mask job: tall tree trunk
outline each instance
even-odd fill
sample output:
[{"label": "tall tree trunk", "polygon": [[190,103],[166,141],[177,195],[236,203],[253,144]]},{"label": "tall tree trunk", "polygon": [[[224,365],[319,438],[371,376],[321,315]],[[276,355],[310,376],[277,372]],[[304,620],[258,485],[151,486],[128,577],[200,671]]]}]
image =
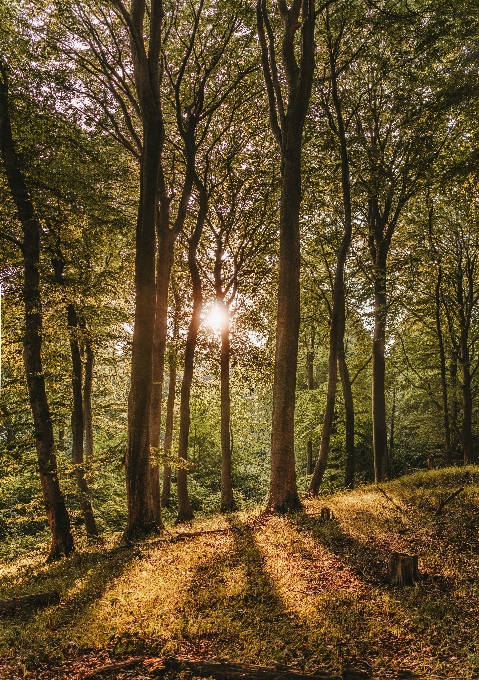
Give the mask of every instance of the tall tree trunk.
[{"label": "tall tree trunk", "polygon": [[[91,503],[91,493],[88,485],[84,463],[84,406],[83,383],[83,369],[79,335],[82,333],[75,308],[72,303],[67,303],[67,320],[70,338],[69,340],[72,366],[72,384],[73,406],[71,418],[72,440],[72,456],[75,467],[75,476],[87,536],[96,537],[98,533]],[[58,242],[56,256],[52,260],[56,283],[63,289],[65,288],[64,269],[65,261]]]},{"label": "tall tree trunk", "polygon": [[68,324],[70,332],[70,345],[72,364],[72,379],[73,407],[71,420],[72,432],[72,451],[75,468],[75,475],[86,532],[88,536],[98,536],[98,532],[91,503],[91,493],[87,482],[84,464],[84,428],[82,382],[82,362],[78,337],[79,327],[76,312],[72,304],[68,304]]},{"label": "tall tree trunk", "polygon": [[85,328],[87,336],[85,340],[85,365],[84,372],[83,395],[84,431],[84,447],[85,459],[87,463],[91,464],[93,457],[93,448],[94,444],[93,435],[92,400],[93,373],[94,363],[94,354],[91,340],[88,336],[88,330]]},{"label": "tall tree trunk", "polygon": [[374,328],[372,358],[372,409],[373,431],[373,444],[375,481],[379,482],[388,478],[387,431],[385,389],[385,347],[387,310],[386,283],[386,257],[379,257],[374,272]]},{"label": "tall tree trunk", "polygon": [[345,405],[345,428],[346,432],[345,443],[346,454],[345,469],[345,489],[353,489],[355,480],[355,418],[352,385],[346,360],[344,345],[344,340],[342,340],[339,350],[338,357],[339,370],[341,379],[344,403]]},{"label": "tall tree trunk", "polygon": [[169,386],[167,404],[164,445],[165,461],[163,471],[163,482],[161,498],[161,507],[170,507],[171,487],[171,466],[168,461],[171,457],[172,449],[174,418],[174,412],[176,393],[177,363],[178,352],[177,346],[179,331],[180,298],[176,290],[174,293],[175,305],[173,335],[173,348],[169,355]]},{"label": "tall tree trunk", "polygon": [[[310,391],[314,389],[314,336],[311,341],[311,350],[307,352],[307,386]],[[311,475],[313,472],[313,445],[311,440],[308,440],[307,443],[306,469],[307,475]]]},{"label": "tall tree trunk", "polygon": [[[300,317],[300,240],[299,217],[301,201],[301,149],[304,124],[310,101],[314,69],[315,42],[314,37],[316,13],[314,0],[295,1],[289,9],[286,2],[277,3],[283,26],[281,46],[283,81],[279,78],[274,34],[269,17],[266,0],[256,0],[257,24],[263,71],[268,98],[271,128],[281,152],[281,188],[279,277],[274,374],[271,449],[271,471],[268,509],[277,512],[294,511],[302,507],[297,490],[295,466],[294,437],[294,421],[297,361]],[[297,49],[295,35],[299,29],[301,50]],[[283,96],[283,84],[287,94],[287,102]]]},{"label": "tall tree trunk", "polygon": [[396,390],[394,386],[393,391],[393,398],[391,411],[390,426],[389,440],[388,455],[389,463],[393,460],[394,449],[395,445],[395,426],[396,404]]},{"label": "tall tree trunk", "polygon": [[146,4],[140,0],[132,0],[130,14],[122,3],[113,1],[123,16],[127,18],[134,69],[134,76],[142,123],[143,143],[140,164],[140,192],[136,228],[135,279],[135,311],[131,366],[131,380],[128,404],[128,439],[125,463],[128,516],[125,538],[130,539],[158,530],[152,505],[150,486],[150,414],[152,379],[152,360],[156,299],[155,274],[155,247],[161,161],[165,135],[160,91],[161,73],[160,62],[162,22],[164,17],[162,0],[152,0],[149,6],[149,37],[146,45],[144,28]]},{"label": "tall tree trunk", "polygon": [[[162,397],[164,375],[164,362],[167,334],[168,297],[169,283],[173,264],[175,236],[170,229],[164,227],[159,233],[156,275],[156,297],[155,326],[153,342],[153,368],[152,393],[150,411],[150,446],[155,448],[158,452],[160,444]],[[158,526],[162,526],[161,510],[159,462],[155,462],[151,467],[151,496],[155,520]]]},{"label": "tall tree trunk", "polygon": [[54,437],[51,415],[46,394],[41,352],[42,346],[42,304],[40,290],[39,262],[41,229],[26,186],[14,145],[8,108],[8,90],[6,68],[0,63],[0,147],[12,196],[18,211],[18,216],[22,226],[23,240],[19,245],[23,253],[24,271],[23,297],[25,306],[25,327],[23,343],[23,355],[28,389],[34,424],[35,442],[43,496],[52,539],[50,551],[50,559],[57,559],[63,555],[67,556],[73,552],[74,546],[69,517],[59,483],[57,472],[57,464],[54,452]]},{"label": "tall tree trunk", "polygon": [[230,401],[230,326],[229,307],[227,303],[222,303],[224,306],[224,317],[221,329],[221,348],[220,353],[221,375],[220,379],[221,385],[221,444],[222,456],[221,479],[221,512],[227,512],[235,509],[235,503],[233,495],[232,482],[232,461],[231,438]]},{"label": "tall tree trunk", "polygon": [[458,417],[459,407],[458,403],[457,368],[458,359],[457,352],[454,348],[451,353],[451,359],[449,371],[452,393],[450,418],[451,426],[451,448],[453,455],[457,458],[461,452],[460,436],[460,432],[458,424]]},{"label": "tall tree trunk", "polygon": [[188,257],[188,264],[192,281],[193,299],[193,309],[186,340],[184,359],[184,367],[181,391],[180,410],[180,425],[178,449],[178,456],[184,463],[184,467],[179,467],[177,475],[178,510],[177,523],[188,521],[194,517],[188,493],[187,478],[187,460],[190,419],[190,402],[191,388],[194,372],[194,357],[201,318],[202,304],[203,300],[201,278],[196,257],[198,246],[201,236],[207,211],[207,198],[206,191],[202,190],[200,194],[200,206],[197,221],[194,232],[189,240]]},{"label": "tall tree trunk", "polygon": [[468,341],[468,327],[461,329],[461,355],[462,377],[463,417],[462,415],[462,445],[465,465],[472,464],[474,460],[472,425],[472,400],[471,383],[470,360]]},{"label": "tall tree trunk", "polygon": [[448,396],[445,353],[441,321],[441,303],[440,299],[442,278],[442,267],[440,264],[437,269],[437,279],[435,289],[435,317],[437,340],[438,338],[440,365],[442,396],[443,414],[445,440],[446,462],[450,465],[452,462],[452,452],[449,413]]},{"label": "tall tree trunk", "polygon": [[319,456],[310,483],[308,491],[311,495],[317,496],[327,465],[330,445],[330,440],[333,424],[337,385],[337,374],[339,351],[343,344],[345,321],[344,270],[352,236],[352,217],[349,160],[347,146],[346,134],[337,85],[336,62],[335,49],[328,35],[329,42],[332,98],[336,116],[336,123],[333,127],[337,132],[340,148],[341,166],[342,174],[341,179],[342,185],[344,220],[344,228],[342,240],[338,255],[332,293],[332,307],[330,323],[328,377],[326,407],[323,424]]},{"label": "tall tree trunk", "polygon": [[274,373],[271,455],[271,474],[268,507],[277,512],[294,511],[302,507],[297,490],[296,479],[294,445],[294,420],[297,360],[300,318],[300,247],[299,216],[301,196],[301,137],[293,142],[287,153],[283,151],[282,162],[282,189],[280,219],[280,246],[278,300],[276,324],[276,344]]}]

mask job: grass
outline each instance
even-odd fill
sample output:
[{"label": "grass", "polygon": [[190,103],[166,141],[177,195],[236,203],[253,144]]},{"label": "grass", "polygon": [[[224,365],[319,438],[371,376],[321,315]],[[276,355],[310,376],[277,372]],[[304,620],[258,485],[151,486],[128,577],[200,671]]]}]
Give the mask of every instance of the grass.
[{"label": "grass", "polygon": [[[0,650],[8,678],[20,677],[38,661],[57,663],[107,648],[109,653],[140,652],[154,655],[187,654],[261,664],[283,663],[298,669],[340,671],[348,667],[365,670],[377,678],[397,678],[400,671],[414,673],[425,678],[474,678],[479,669],[479,469],[470,467],[417,473],[382,485],[390,501],[373,486],[305,502],[305,511],[290,517],[264,517],[257,511],[199,520],[181,531],[227,529],[224,533],[208,534],[177,542],[169,542],[170,535],[129,547],[121,546],[119,533],[100,545],[83,544],[74,556],[55,564],[45,564],[46,547],[0,564],[0,598],[56,589],[62,594],[60,605],[0,621]],[[390,587],[385,580],[387,560],[391,550],[418,554],[422,581],[416,586],[404,588]],[[439,502],[463,485],[464,491],[435,516]],[[333,509],[336,520],[323,523],[317,515],[324,504]]]}]

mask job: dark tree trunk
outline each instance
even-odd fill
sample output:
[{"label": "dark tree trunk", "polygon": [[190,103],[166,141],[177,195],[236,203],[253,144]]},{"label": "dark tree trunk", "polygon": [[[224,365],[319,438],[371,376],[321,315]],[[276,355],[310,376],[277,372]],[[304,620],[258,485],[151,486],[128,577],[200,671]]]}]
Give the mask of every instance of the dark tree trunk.
[{"label": "dark tree trunk", "polygon": [[459,457],[461,447],[460,442],[460,432],[458,424],[458,417],[459,407],[458,403],[457,368],[458,359],[456,350],[451,351],[451,359],[449,371],[451,387],[452,387],[451,412],[450,418],[451,428],[451,448],[454,456]]},{"label": "dark tree trunk", "polygon": [[291,147],[282,154],[282,188],[280,222],[280,247],[278,301],[276,324],[276,345],[274,371],[273,404],[271,450],[271,474],[268,507],[277,512],[293,511],[302,507],[297,490],[295,466],[294,441],[294,419],[297,359],[300,318],[300,249],[299,216],[301,196],[301,135],[298,140],[290,142]]},{"label": "dark tree trunk", "polygon": [[[67,306],[67,320],[70,337],[70,349],[72,365],[72,384],[73,406],[71,418],[72,442],[72,456],[75,467],[75,475],[86,532],[88,536],[97,537],[98,533],[91,503],[91,495],[86,476],[86,471],[84,465],[84,396],[82,391],[83,385],[83,369],[79,336],[82,332],[76,311],[71,302]],[[52,263],[54,270],[56,282],[63,290],[65,286],[64,273],[65,262],[58,243],[56,257],[52,258]]]},{"label": "dark tree trunk", "polygon": [[461,350],[462,382],[463,411],[462,422],[462,445],[465,465],[472,464],[474,460],[472,425],[472,402],[471,381],[470,360],[468,340],[468,328],[466,327],[461,332]]},{"label": "dark tree trunk", "polygon": [[163,485],[161,497],[161,507],[170,507],[171,487],[171,465],[167,462],[171,457],[172,449],[174,418],[174,412],[176,393],[177,363],[177,346],[179,331],[179,324],[180,302],[179,295],[175,292],[174,296],[175,300],[174,325],[173,332],[173,347],[169,355],[169,386],[167,404],[164,445],[165,461],[163,471]]},{"label": "dark tree trunk", "polygon": [[338,361],[345,407],[345,428],[346,432],[345,443],[345,489],[353,489],[355,481],[355,418],[352,385],[346,360],[344,345],[344,339],[339,347]]},{"label": "dark tree trunk", "polygon": [[82,362],[78,337],[79,327],[76,312],[72,304],[68,304],[68,324],[70,331],[70,346],[72,362],[72,380],[73,406],[71,422],[72,430],[72,454],[75,467],[75,475],[86,532],[88,536],[98,536],[98,532],[91,503],[91,495],[86,476],[86,471],[84,465],[84,428],[82,382]]},{"label": "dark tree trunk", "polygon": [[28,389],[34,424],[35,441],[42,489],[48,521],[52,537],[50,559],[55,559],[72,553],[74,546],[69,517],[58,480],[56,458],[54,454],[54,437],[51,416],[47,399],[41,353],[42,345],[42,304],[40,292],[39,258],[40,252],[40,224],[34,212],[33,206],[23,176],[13,142],[8,106],[7,74],[5,68],[0,63],[0,147],[12,196],[18,211],[18,216],[22,226],[23,240],[20,246],[23,254],[24,270],[23,296],[25,307],[25,327],[23,343],[23,355]]},{"label": "dark tree trunk", "polygon": [[[277,512],[295,511],[302,507],[297,490],[295,466],[294,437],[294,422],[296,377],[300,314],[300,241],[299,218],[301,199],[301,149],[304,124],[310,100],[314,69],[314,55],[315,51],[314,32],[316,14],[314,0],[295,1],[289,10],[286,3],[278,3],[284,31],[281,46],[282,64],[287,97],[285,103],[276,61],[273,29],[269,19],[266,0],[257,0],[257,24],[262,56],[262,64],[269,104],[271,128],[281,152],[281,190],[279,276],[274,375],[271,450],[271,473],[268,509]],[[297,49],[295,37],[299,29],[301,48]]]},{"label": "dark tree trunk", "polygon": [[436,332],[438,341],[441,379],[443,413],[445,440],[446,463],[452,464],[452,455],[451,436],[449,416],[448,393],[446,367],[446,361],[441,321],[441,303],[440,299],[442,278],[442,266],[438,265],[437,278],[435,289],[435,312]]},{"label": "dark tree trunk", "polygon": [[[155,247],[161,161],[164,139],[164,131],[160,87],[161,75],[160,58],[163,9],[162,0],[152,0],[149,9],[149,36],[147,46],[144,39],[145,3],[133,0],[128,20],[135,82],[142,122],[143,144],[140,162],[140,192],[136,228],[135,281],[135,311],[131,366],[131,381],[128,405],[128,440],[125,464],[128,511],[128,519],[125,534],[126,539],[143,536],[158,529],[151,501],[150,470],[150,414],[152,379],[152,361],[156,298],[155,275]],[[127,13],[122,3],[116,3],[121,12]]]},{"label": "dark tree trunk", "polygon": [[232,485],[232,460],[231,439],[230,402],[230,331],[229,308],[224,302],[224,318],[221,330],[221,348],[220,352],[221,374],[221,444],[222,456],[221,479],[221,512],[233,511],[235,508]]},{"label": "dark tree trunk", "polygon": [[[167,334],[168,297],[169,283],[173,264],[175,236],[169,228],[164,228],[159,232],[163,235],[158,239],[158,249],[156,275],[156,297],[155,326],[153,344],[153,370],[152,393],[150,412],[150,446],[159,451],[160,443],[162,396],[164,376],[164,362]],[[159,463],[155,462],[151,467],[151,489],[152,503],[155,519],[158,526],[162,526],[159,472]]]},{"label": "dark tree trunk", "polygon": [[202,304],[203,300],[201,278],[196,257],[198,246],[201,236],[207,211],[207,199],[206,192],[202,191],[200,197],[200,207],[196,226],[193,234],[189,240],[188,257],[188,264],[192,281],[193,299],[193,309],[186,340],[185,351],[184,368],[181,391],[180,412],[180,426],[178,450],[178,457],[183,461],[185,466],[178,468],[177,479],[178,507],[177,523],[188,521],[194,517],[188,493],[187,478],[187,459],[190,421],[190,402],[191,388],[194,372],[194,357],[198,333],[201,322]]},{"label": "dark tree trunk", "polygon": [[[87,463],[91,463],[93,459],[93,448],[94,444],[93,435],[92,400],[93,373],[94,363],[94,354],[92,344],[90,338],[86,337],[85,342],[85,365],[84,372],[83,395],[84,431],[84,447],[85,459]],[[85,328],[87,335],[89,331]]]},{"label": "dark tree trunk", "polygon": [[[308,390],[314,390],[314,353],[313,348],[312,350],[307,352],[307,382]],[[306,464],[307,462],[306,469],[307,475],[311,475],[313,472],[313,445],[311,440],[307,440]],[[312,348],[314,347],[314,339],[312,339]]]},{"label": "dark tree trunk", "polygon": [[[336,397],[338,361],[340,349],[343,345],[345,322],[344,270],[352,236],[352,219],[350,177],[346,135],[337,85],[335,52],[329,35],[329,42],[331,78],[331,88],[336,120],[333,128],[336,132],[340,146],[344,219],[344,231],[338,257],[332,292],[332,307],[330,323],[328,377],[326,408],[324,417],[319,455],[308,490],[310,494],[317,496],[327,465],[334,414]],[[330,118],[332,124],[332,112]]]},{"label": "dark tree trunk", "polygon": [[391,411],[390,426],[389,440],[388,455],[389,463],[393,460],[394,449],[395,443],[395,424],[396,402],[396,391],[393,387],[393,398]]},{"label": "dark tree trunk", "polygon": [[375,481],[379,482],[388,478],[387,429],[385,392],[385,349],[387,308],[386,285],[386,258],[385,256],[376,263],[374,274],[374,328],[372,358],[372,409],[373,431],[373,442]]}]

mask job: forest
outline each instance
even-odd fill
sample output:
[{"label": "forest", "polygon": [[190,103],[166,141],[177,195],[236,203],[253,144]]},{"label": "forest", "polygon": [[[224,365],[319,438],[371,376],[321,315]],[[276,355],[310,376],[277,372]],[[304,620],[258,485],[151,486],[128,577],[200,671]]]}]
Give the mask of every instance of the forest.
[{"label": "forest", "polygon": [[479,130],[479,7],[474,0],[103,0],[0,0],[0,598],[0,677],[11,678],[335,678],[479,678],[479,470]]}]

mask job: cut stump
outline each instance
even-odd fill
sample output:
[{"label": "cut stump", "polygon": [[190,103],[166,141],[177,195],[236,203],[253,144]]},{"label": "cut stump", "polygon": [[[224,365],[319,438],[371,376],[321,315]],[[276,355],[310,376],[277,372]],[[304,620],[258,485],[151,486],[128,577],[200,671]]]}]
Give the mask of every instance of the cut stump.
[{"label": "cut stump", "polygon": [[334,519],[334,515],[332,510],[331,509],[327,507],[323,507],[322,509],[321,507],[321,520],[326,521],[328,521]]},{"label": "cut stump", "polygon": [[409,586],[413,585],[419,581],[418,564],[418,555],[409,555],[402,553],[393,552],[389,558],[388,573],[389,581],[392,585],[405,586]]}]

